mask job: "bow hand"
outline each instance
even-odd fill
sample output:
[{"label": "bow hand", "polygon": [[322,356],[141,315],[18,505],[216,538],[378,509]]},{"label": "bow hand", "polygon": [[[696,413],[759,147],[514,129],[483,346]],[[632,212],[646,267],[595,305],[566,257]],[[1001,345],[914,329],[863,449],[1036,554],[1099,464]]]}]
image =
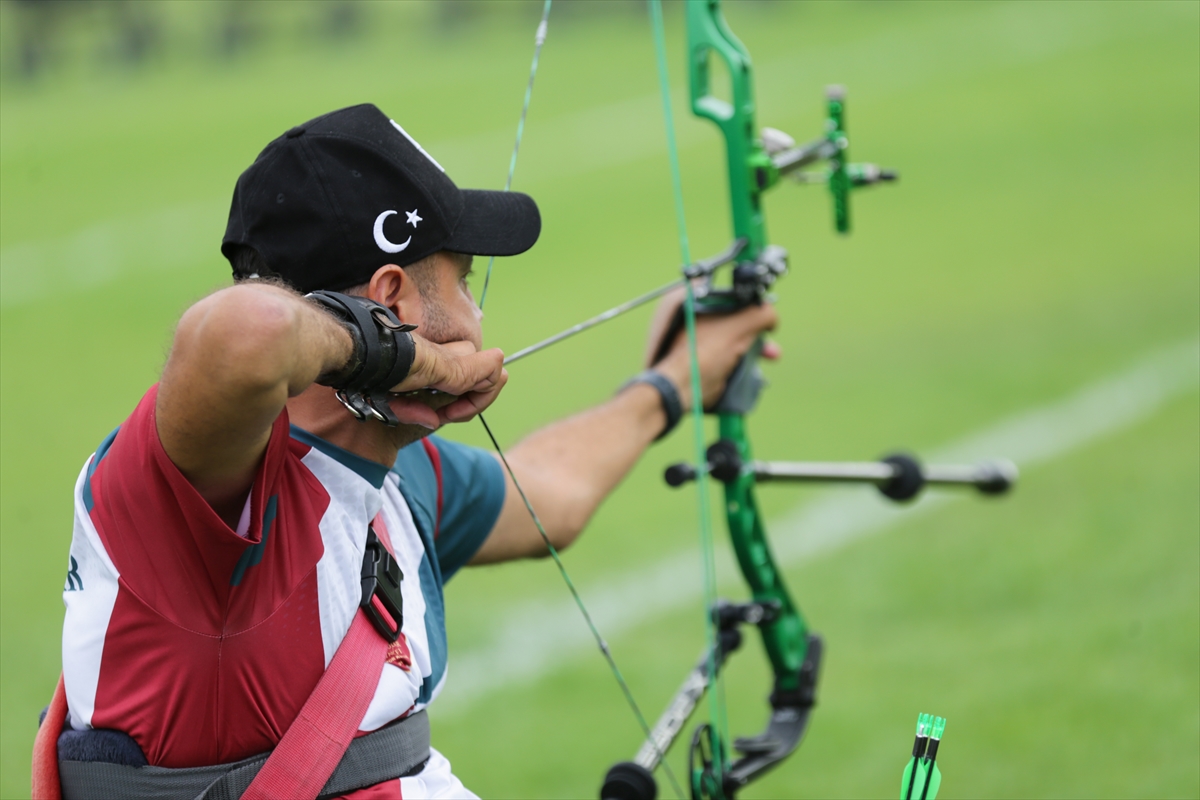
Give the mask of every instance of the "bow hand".
[{"label": "bow hand", "polygon": [[[766,300],[731,311],[718,309],[698,316],[696,330],[696,348],[705,410],[710,410],[721,399],[740,365],[751,352],[771,360],[778,358],[781,351],[776,343],[763,341],[762,336],[776,328],[778,317],[774,304]],[[684,291],[682,287],[666,295],[659,305],[651,323],[645,364],[661,372],[673,382],[679,391],[685,409],[691,409],[690,357],[684,327],[683,309]]]}]

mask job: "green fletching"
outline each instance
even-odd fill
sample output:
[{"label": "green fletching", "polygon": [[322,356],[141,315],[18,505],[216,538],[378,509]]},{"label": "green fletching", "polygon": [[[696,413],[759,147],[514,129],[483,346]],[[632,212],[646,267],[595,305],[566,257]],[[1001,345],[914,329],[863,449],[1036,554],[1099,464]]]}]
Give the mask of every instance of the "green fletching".
[{"label": "green fletching", "polygon": [[918,760],[915,758],[910,758],[903,771],[900,798],[900,800],[909,800],[912,794],[912,790],[914,783],[914,774]]},{"label": "green fletching", "polygon": [[913,781],[910,793],[904,800],[918,800],[922,790],[925,785],[928,766],[926,762],[922,759],[917,759],[913,769]]},{"label": "green fletching", "polygon": [[941,778],[939,766],[935,763],[930,765],[931,772],[928,775],[928,783],[923,793],[920,798],[913,798],[913,800],[935,800],[938,791],[940,787]]}]

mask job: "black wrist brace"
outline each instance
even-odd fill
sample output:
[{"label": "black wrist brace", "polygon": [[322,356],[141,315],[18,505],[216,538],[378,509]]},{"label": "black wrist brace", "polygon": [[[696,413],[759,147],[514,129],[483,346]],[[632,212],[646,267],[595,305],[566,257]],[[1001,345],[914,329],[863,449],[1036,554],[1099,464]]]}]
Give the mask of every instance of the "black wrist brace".
[{"label": "black wrist brace", "polygon": [[677,426],[683,416],[683,406],[677,390],[673,383],[658,371],[651,369],[647,369],[632,378],[620,387],[618,393],[632,385],[640,383],[648,384],[658,391],[663,410],[666,417],[666,424],[660,434],[656,437],[655,441],[661,440]]},{"label": "black wrist brace", "polygon": [[328,291],[316,291],[305,296],[332,314],[350,334],[353,342],[353,353],[345,365],[334,373],[321,374],[315,382],[335,388],[337,398],[355,418],[361,421],[371,417],[391,427],[400,424],[387,403],[388,391],[407,377],[415,358],[415,345],[411,332],[417,326],[402,323],[390,309],[367,298]]}]

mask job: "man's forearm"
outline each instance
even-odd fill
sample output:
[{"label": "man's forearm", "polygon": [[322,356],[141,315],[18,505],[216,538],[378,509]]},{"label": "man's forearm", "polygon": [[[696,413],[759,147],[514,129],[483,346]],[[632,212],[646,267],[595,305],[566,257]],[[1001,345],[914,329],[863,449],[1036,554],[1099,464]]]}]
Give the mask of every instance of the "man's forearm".
[{"label": "man's forearm", "polygon": [[[607,402],[536,431],[506,452],[509,462],[556,548],[564,548],[573,542],[607,495],[618,485],[667,424],[658,391],[641,382],[628,387]],[[545,547],[510,478],[505,503],[490,537],[473,560],[473,565],[546,554]]]}]

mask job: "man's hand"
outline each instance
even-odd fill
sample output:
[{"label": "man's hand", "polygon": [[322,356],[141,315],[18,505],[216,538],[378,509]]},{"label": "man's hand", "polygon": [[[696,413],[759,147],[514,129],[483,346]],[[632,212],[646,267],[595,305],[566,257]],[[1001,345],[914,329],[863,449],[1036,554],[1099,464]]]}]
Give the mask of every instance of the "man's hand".
[{"label": "man's hand", "polygon": [[[698,316],[696,322],[697,350],[704,406],[708,407],[720,398],[732,373],[741,359],[761,335],[775,328],[779,316],[772,305],[765,302],[761,305],[751,306],[732,314]],[[680,310],[685,298],[685,290],[681,288],[666,295],[660,303],[651,324],[645,362],[674,381],[685,408],[691,408],[691,387],[690,362],[686,332],[679,333],[664,358],[655,364],[650,363],[673,319]],[[762,357],[774,360],[780,356],[778,344],[768,342],[763,346]]]},{"label": "man's hand", "polygon": [[498,349],[477,351],[471,342],[462,341],[439,344],[413,334],[415,353],[413,364],[407,377],[391,390],[394,396],[388,403],[401,423],[436,429],[443,424],[468,420],[488,407],[496,398],[507,381],[508,375],[503,366],[503,353]]},{"label": "man's hand", "polygon": [[[658,391],[644,384],[634,384],[601,405],[536,431],[508,450],[507,459],[539,515],[547,536],[558,550],[569,546],[582,531],[593,513],[633,467],[639,457],[663,430],[666,418]],[[703,316],[697,320],[697,347],[704,405],[717,402],[739,361],[761,335],[775,327],[778,318],[772,305],[764,303],[732,314]],[[470,562],[474,565],[545,555],[547,551],[511,478],[508,482],[504,505],[491,534]],[[690,363],[686,334],[678,335],[661,361],[650,364],[684,299],[684,290],[668,294],[659,306],[651,326],[646,361],[675,384],[685,408],[691,405]],[[762,350],[766,358],[777,358],[779,347],[767,343]]]}]

